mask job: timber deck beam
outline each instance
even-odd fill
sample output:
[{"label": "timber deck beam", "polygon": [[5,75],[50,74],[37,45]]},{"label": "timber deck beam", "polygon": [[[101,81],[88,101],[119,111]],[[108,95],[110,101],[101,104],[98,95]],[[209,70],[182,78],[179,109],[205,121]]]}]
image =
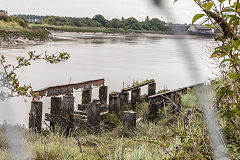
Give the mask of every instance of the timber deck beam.
[{"label": "timber deck beam", "polygon": [[185,87],[180,88],[175,90],[169,91],[162,93],[153,95],[148,97],[148,99],[151,101],[155,101],[153,100],[160,101],[156,99],[163,99],[168,100],[168,99],[172,92],[173,93],[185,91],[190,88],[190,89],[194,87],[198,87],[204,85],[204,83],[200,83],[198,84],[197,84]]},{"label": "timber deck beam", "polygon": [[56,96],[67,94],[69,94],[73,93],[73,89],[77,90],[80,89],[81,89],[88,85],[93,86],[99,87],[100,86],[104,86],[104,79],[100,79],[96,80],[92,80],[79,83],[71,84],[62,85],[56,86],[52,86],[41,89],[33,92],[35,98],[36,97],[40,97],[47,96],[47,97]]},{"label": "timber deck beam", "polygon": [[150,80],[146,82],[140,83],[142,84],[135,85],[131,87],[126,88],[121,91],[125,92],[130,91],[140,87],[143,87],[144,86],[155,82],[154,78],[153,80]]}]

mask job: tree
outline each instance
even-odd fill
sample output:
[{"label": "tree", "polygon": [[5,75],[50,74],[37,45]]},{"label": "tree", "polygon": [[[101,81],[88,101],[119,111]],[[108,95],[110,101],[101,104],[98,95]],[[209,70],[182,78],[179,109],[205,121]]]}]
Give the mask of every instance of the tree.
[{"label": "tree", "polygon": [[108,22],[102,15],[98,14],[99,15],[96,15],[91,19],[98,22],[104,27],[107,27],[108,26]]},{"label": "tree", "polygon": [[143,29],[141,23],[136,19],[132,17],[130,18],[129,18],[125,20],[124,21],[124,26],[126,26],[126,28],[136,30],[142,30]]},{"label": "tree", "polygon": [[149,21],[149,25],[151,29],[151,30],[158,31],[162,31],[167,30],[167,27],[165,26],[165,22],[162,21],[157,18],[154,18]]},{"label": "tree", "polygon": [[121,28],[122,27],[121,22],[119,19],[115,18],[113,19],[112,19],[111,23],[111,27],[116,28]]}]

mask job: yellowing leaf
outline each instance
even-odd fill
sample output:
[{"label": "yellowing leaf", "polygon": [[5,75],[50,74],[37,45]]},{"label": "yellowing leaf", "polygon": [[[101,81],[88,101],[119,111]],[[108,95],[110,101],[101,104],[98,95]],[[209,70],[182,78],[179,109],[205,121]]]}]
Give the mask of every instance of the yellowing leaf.
[{"label": "yellowing leaf", "polygon": [[218,54],[214,54],[216,53],[212,54],[210,58],[213,58],[218,57]]},{"label": "yellowing leaf", "polygon": [[209,11],[210,9],[211,11],[212,6],[213,8],[214,3],[210,2],[206,3],[202,6],[205,8],[205,9]]},{"label": "yellowing leaf", "polygon": [[194,16],[192,22],[193,25],[194,23],[194,22],[204,16],[204,14],[198,14]]}]

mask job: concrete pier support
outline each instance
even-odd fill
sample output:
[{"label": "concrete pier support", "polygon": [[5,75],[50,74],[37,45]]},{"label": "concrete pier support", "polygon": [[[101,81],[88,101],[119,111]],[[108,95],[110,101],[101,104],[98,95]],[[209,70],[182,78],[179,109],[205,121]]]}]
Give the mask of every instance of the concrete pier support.
[{"label": "concrete pier support", "polygon": [[103,104],[107,104],[107,98],[108,90],[108,86],[101,86],[99,89],[99,99],[102,105]]},{"label": "concrete pier support", "polygon": [[148,96],[151,96],[156,94],[156,83],[155,82],[148,85]]},{"label": "concrete pier support", "polygon": [[137,88],[131,91],[131,102],[133,110],[135,110],[136,104],[140,102],[141,88]]},{"label": "concrete pier support", "polygon": [[31,107],[29,115],[29,129],[35,132],[41,132],[42,120],[42,107],[43,105],[41,101],[32,101],[31,103]]}]

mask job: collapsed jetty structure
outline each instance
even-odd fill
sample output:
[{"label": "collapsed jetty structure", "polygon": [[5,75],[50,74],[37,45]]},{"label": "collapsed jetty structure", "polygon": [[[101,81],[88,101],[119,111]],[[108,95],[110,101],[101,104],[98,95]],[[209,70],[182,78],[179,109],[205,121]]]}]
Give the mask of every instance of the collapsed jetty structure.
[{"label": "collapsed jetty structure", "polygon": [[[201,86],[204,83],[197,84],[174,90],[156,94],[156,84],[155,80],[148,80],[123,89],[119,92],[113,92],[108,95],[108,86],[105,85],[105,79],[98,79],[78,83],[47,87],[33,92],[33,98],[29,115],[29,129],[36,132],[41,132],[42,124],[42,116],[43,104],[41,100],[42,97],[51,97],[50,112],[45,114],[45,120],[50,122],[49,128],[54,132],[56,125],[60,126],[62,131],[68,136],[73,129],[87,129],[88,132],[93,133],[100,131],[100,124],[105,114],[114,114],[118,115],[121,113],[124,126],[130,129],[134,129],[136,125],[136,108],[138,103],[146,102],[149,103],[149,120],[153,120],[158,117],[158,110],[166,103],[170,103],[170,112],[173,114],[177,114],[181,110],[180,103],[180,93],[185,93],[190,88]],[[75,104],[75,98],[73,94],[74,90],[81,90],[82,94],[82,104]],[[98,87],[99,89],[98,99],[92,100],[92,91],[93,87]],[[143,95],[141,93],[141,87],[148,86],[147,94]],[[77,110],[74,109],[74,105],[78,105]]]}]

